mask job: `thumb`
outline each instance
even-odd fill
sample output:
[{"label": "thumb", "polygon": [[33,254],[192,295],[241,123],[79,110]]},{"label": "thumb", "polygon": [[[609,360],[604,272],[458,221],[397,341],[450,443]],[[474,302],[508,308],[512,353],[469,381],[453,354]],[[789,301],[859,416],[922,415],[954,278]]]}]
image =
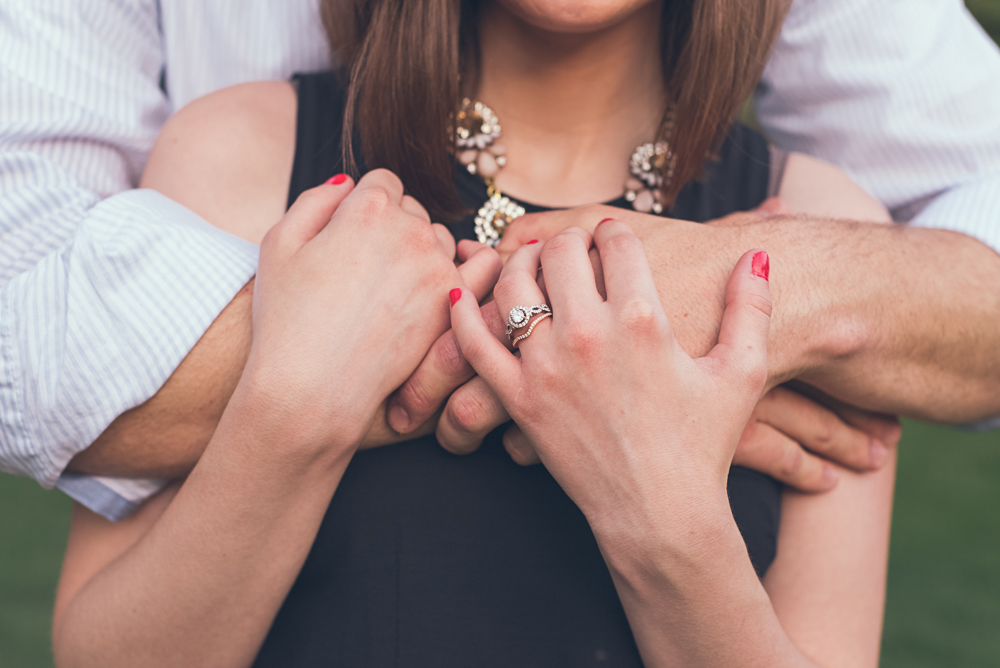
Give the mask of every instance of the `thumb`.
[{"label": "thumb", "polygon": [[761,250],[753,250],[744,254],[737,263],[730,278],[726,292],[726,305],[722,320],[718,343],[707,356],[719,362],[726,373],[734,374],[750,383],[758,395],[762,392],[767,376],[767,347],[772,306],[769,284],[769,255]]}]

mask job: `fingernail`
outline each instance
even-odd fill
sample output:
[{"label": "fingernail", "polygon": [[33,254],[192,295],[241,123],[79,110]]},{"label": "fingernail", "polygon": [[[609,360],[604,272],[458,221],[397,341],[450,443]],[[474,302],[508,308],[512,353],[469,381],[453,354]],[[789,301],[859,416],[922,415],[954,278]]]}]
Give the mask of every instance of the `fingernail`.
[{"label": "fingernail", "polygon": [[538,239],[534,239],[529,241],[524,245],[532,245],[538,243]]},{"label": "fingernail", "polygon": [[822,473],[823,482],[827,489],[832,487],[839,481],[839,473],[830,464],[825,464],[823,468],[823,475]]},{"label": "fingernail", "polygon": [[610,218],[605,218],[601,220],[598,224],[598,226],[604,223],[614,220],[615,219],[608,217]]},{"label": "fingernail", "polygon": [[882,442],[875,439],[872,439],[869,445],[869,449],[870,463],[871,467],[876,469],[881,467],[888,460],[888,449]]},{"label": "fingernail", "polygon": [[769,257],[767,253],[761,250],[752,257],[752,273],[756,276],[768,281],[769,275]]},{"label": "fingernail", "polygon": [[332,185],[339,185],[343,183],[347,180],[347,175],[343,173],[334,176],[327,180],[325,184]]},{"label": "fingernail", "polygon": [[462,292],[461,288],[453,288],[449,293],[450,302],[453,307],[462,296]]},{"label": "fingernail", "polygon": [[393,404],[389,409],[387,416],[390,426],[397,432],[401,434],[410,432],[410,417],[405,408],[397,404]]}]

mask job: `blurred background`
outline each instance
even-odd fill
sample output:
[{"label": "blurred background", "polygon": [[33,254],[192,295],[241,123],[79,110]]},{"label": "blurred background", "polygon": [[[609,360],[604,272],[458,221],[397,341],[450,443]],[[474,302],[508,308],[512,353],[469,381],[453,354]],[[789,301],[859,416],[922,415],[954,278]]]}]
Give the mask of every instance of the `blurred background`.
[{"label": "blurred background", "polygon": [[[891,548],[882,665],[888,668],[989,667],[1000,666],[1000,431],[976,435],[905,421],[900,451]],[[58,492],[45,492],[33,481],[0,474],[0,668],[52,668],[49,640],[52,603],[68,526],[70,502]],[[1000,0],[965,0],[968,7],[995,40],[1000,40]]]}]

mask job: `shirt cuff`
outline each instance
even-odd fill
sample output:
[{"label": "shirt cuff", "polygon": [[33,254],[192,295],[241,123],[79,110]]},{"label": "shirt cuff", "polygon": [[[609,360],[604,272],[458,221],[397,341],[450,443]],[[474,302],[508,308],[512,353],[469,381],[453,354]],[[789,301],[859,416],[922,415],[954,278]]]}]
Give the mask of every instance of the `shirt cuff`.
[{"label": "shirt cuff", "polygon": [[90,476],[64,471],[57,482],[55,487],[90,510],[116,522],[125,518],[130,514],[144,501],[168,484],[169,480],[109,478]]},{"label": "shirt cuff", "polygon": [[[55,486],[71,458],[92,443],[117,416],[149,399],[159,389],[226,306],[255,273],[259,247],[213,227],[192,212],[153,190],[132,190],[107,199],[87,211],[66,243],[0,288],[0,471],[30,476],[47,488]],[[158,487],[141,488],[137,498],[124,494],[125,505],[78,491],[85,484],[72,475],[60,487],[81,495],[81,501],[97,512],[117,514],[152,494]],[[98,482],[120,496],[123,490]]]},{"label": "shirt cuff", "polygon": [[995,251],[1000,252],[1000,174],[994,174],[981,179],[952,188],[935,197],[912,218],[910,224],[921,227],[945,229],[964,233],[986,244]]}]

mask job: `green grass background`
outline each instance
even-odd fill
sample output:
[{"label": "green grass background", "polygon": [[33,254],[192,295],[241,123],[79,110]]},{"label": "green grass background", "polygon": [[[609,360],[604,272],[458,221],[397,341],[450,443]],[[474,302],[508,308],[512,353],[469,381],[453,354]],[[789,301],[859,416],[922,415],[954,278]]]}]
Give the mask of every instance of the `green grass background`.
[{"label": "green grass background", "polygon": [[[1000,431],[983,434],[971,434],[906,422],[900,448],[883,649],[883,666],[889,668],[1000,667]],[[49,634],[52,601],[67,530],[70,502],[58,492],[45,492],[31,481],[0,474],[0,668],[52,668]],[[1000,38],[1000,0],[965,0],[994,39]]]}]

